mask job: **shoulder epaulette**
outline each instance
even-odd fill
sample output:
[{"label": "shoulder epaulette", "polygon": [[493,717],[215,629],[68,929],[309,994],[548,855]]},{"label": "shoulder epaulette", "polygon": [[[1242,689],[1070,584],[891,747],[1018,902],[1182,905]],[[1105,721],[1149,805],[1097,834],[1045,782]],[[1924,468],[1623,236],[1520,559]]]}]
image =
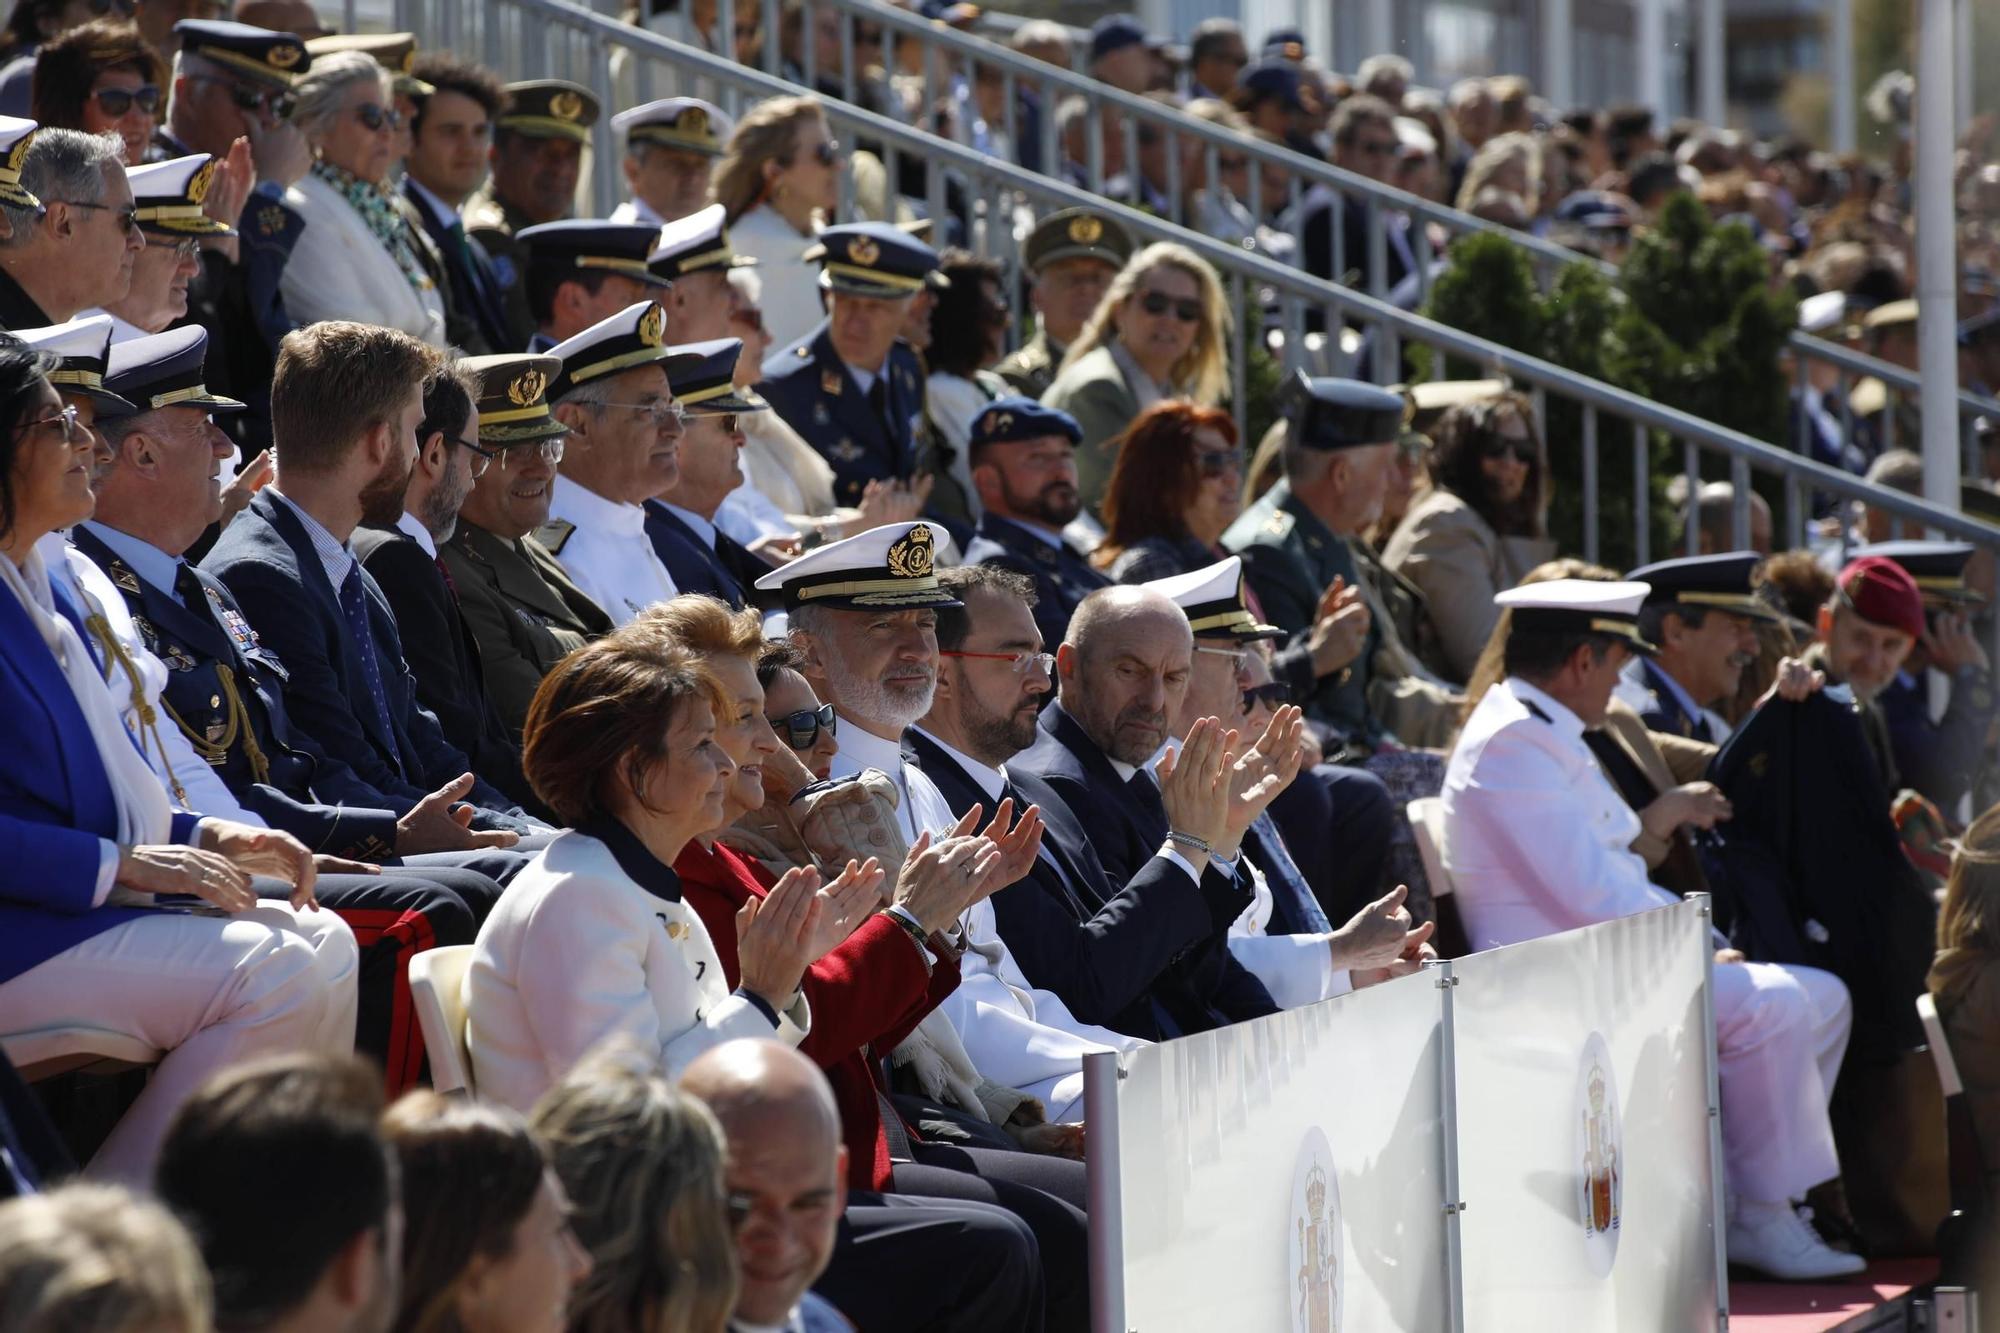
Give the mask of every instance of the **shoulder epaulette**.
[{"label": "shoulder epaulette", "polygon": [[576,529],[575,524],[567,520],[553,519],[535,531],[533,536],[550,554],[559,556],[561,551]]}]

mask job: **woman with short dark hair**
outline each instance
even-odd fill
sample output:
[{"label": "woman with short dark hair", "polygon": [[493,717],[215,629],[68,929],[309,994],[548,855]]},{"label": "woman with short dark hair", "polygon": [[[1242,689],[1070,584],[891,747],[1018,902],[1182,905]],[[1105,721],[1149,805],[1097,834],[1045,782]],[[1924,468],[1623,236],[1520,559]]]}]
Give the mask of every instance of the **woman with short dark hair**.
[{"label": "woman with short dark hair", "polygon": [[1411,509],[1382,552],[1386,566],[1418,586],[1438,631],[1439,647],[1424,664],[1447,680],[1468,680],[1500,614],[1492,599],[1499,592],[1517,585],[1525,574],[1554,555],[1554,544],[1546,535],[1547,463],[1528,397],[1512,390],[1450,408],[1437,424],[1431,466],[1433,490]]},{"label": "woman with short dark hair", "polygon": [[820,895],[817,870],[796,869],[736,917],[741,984],[731,989],[703,920],[684,899],[673,863],[696,836],[720,825],[735,767],[717,740],[718,722],[731,703],[697,656],[644,622],[635,622],[562,658],[545,678],[531,703],[524,730],[523,769],[537,795],[568,828],[517,876],[480,930],[465,985],[469,1048],[477,1085],[486,1097],[525,1111],[606,1036],[625,1033],[671,1074],[710,1046],[738,1037],[772,1037],[797,1045],[812,1022],[799,983],[807,967],[847,936],[853,907],[844,896],[862,876],[853,866]]},{"label": "woman with short dark hair", "polygon": [[1101,509],[1107,535],[1091,559],[1119,583],[1141,583],[1206,567],[1227,556],[1218,545],[1223,532],[1241,511],[1244,461],[1233,419],[1226,411],[1176,399],[1146,409],[1112,447],[1116,455]]},{"label": "woman with short dark hair", "polygon": [[419,1089],[401,1098],[382,1118],[383,1135],[398,1158],[403,1219],[400,1302],[392,1333],[562,1333],[567,1326],[571,1292],[591,1271],[591,1258],[570,1226],[570,1203],[541,1143],[517,1112]]},{"label": "woman with short dark hair", "polygon": [[167,63],[132,22],[96,18],[49,41],[37,51],[32,88],[32,118],[42,126],[74,129],[94,134],[114,131],[123,140],[125,164],[133,167],[146,161],[168,83]]}]

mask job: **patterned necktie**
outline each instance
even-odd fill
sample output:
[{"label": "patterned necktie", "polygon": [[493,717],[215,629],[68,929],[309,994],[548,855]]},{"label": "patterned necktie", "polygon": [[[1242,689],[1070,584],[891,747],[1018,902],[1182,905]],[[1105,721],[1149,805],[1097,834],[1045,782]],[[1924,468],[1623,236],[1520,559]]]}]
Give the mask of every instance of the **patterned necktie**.
[{"label": "patterned necktie", "polygon": [[455,607],[459,604],[459,598],[454,580],[446,563],[439,554],[432,559],[452,602]]},{"label": "patterned necktie", "polygon": [[1330,933],[1332,926],[1306,879],[1284,845],[1280,832],[1268,813],[1260,813],[1251,825],[1261,844],[1260,866],[1277,902],[1286,906],[1285,917],[1295,925],[1295,933],[1304,934]]},{"label": "patterned necktie", "polygon": [[358,564],[353,564],[339,591],[339,601],[357,655],[360,661],[365,685],[375,718],[388,745],[392,761],[401,768],[401,758],[397,747],[374,637],[368,614],[366,595],[362,583],[362,573]]}]

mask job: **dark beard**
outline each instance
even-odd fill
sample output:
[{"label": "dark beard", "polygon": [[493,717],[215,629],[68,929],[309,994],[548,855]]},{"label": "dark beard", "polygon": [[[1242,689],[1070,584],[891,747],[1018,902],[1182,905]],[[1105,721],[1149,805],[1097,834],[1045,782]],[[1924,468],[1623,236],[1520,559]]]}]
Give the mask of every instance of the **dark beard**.
[{"label": "dark beard", "polygon": [[1002,714],[981,712],[974,717],[969,709],[963,721],[973,757],[996,767],[1030,747],[1035,742],[1037,727],[1035,714]]},{"label": "dark beard", "polygon": [[362,489],[359,499],[362,509],[362,522],[369,526],[386,527],[395,525],[403,512],[403,502],[413,470],[414,463],[392,478],[386,469]]},{"label": "dark beard", "polygon": [[1008,506],[1021,516],[1059,530],[1077,517],[1081,508],[1080,497],[1075,487],[1061,482],[1053,482],[1031,497],[1018,496],[1009,488],[1005,496]]}]

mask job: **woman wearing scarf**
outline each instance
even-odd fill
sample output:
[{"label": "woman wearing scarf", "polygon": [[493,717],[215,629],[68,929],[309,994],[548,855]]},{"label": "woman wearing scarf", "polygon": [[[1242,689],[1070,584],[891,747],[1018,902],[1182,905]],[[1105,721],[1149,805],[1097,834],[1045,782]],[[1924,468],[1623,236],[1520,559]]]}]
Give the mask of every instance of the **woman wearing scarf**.
[{"label": "woman wearing scarf", "polygon": [[[0,337],[0,720],[0,1027],[0,1045],[24,1064],[102,1048],[102,1043],[53,1041],[56,1031],[92,1030],[159,1053],[157,1070],[90,1163],[93,1174],[145,1183],[167,1124],[185,1097],[224,1066],[277,1051],[350,1051],[354,1039],[356,945],[348,927],[313,903],[314,861],[303,845],[284,833],[177,812],[122,721],[72,594],[52,581],[36,542],[92,513],[93,437],[45,378],[54,359]],[[251,875],[275,875],[293,886],[290,904],[258,900]]]},{"label": "woman wearing scarf", "polygon": [[408,225],[387,182],[398,163],[399,119],[389,75],[370,55],[348,51],[317,60],[296,87],[297,107],[292,118],[313,145],[314,163],[307,175],[286,192],[285,204],[305,220],[305,229],[284,268],[280,286],[287,315],[298,327],[332,318],[393,327],[433,345],[444,344],[445,300],[419,253],[419,230]]}]

